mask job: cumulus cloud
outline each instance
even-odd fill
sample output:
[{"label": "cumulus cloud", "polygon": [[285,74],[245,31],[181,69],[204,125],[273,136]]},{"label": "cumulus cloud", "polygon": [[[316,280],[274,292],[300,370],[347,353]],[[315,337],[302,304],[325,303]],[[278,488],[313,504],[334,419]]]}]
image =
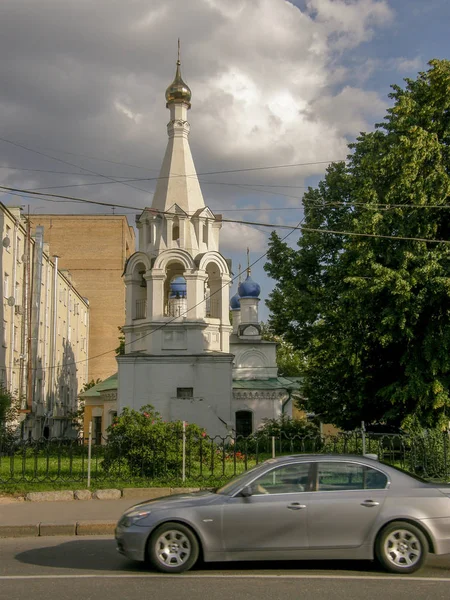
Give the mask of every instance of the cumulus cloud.
[{"label": "cumulus cloud", "polygon": [[[376,93],[348,80],[348,70],[340,60],[341,53],[370,39],[378,29],[389,25],[393,14],[385,0],[308,0],[300,5],[286,0],[184,0],[113,2],[109,0],[3,0],[0,45],[0,107],[1,137],[21,145],[0,141],[0,164],[10,168],[0,170],[0,179],[6,186],[50,188],[73,185],[60,191],[87,198],[115,202],[137,208],[151,204],[157,173],[165,151],[167,114],[163,92],[174,76],[177,36],[182,37],[182,72],[193,92],[190,141],[198,172],[203,173],[297,163],[311,163],[345,158],[347,141],[379,119],[385,106]],[[323,174],[324,164],[200,177],[205,199],[216,212],[234,205],[298,205],[307,176]],[[224,225],[223,246],[239,244],[250,235],[256,248],[265,245],[265,235],[249,227]],[[280,188],[251,188],[251,184],[296,185],[294,192],[283,196]],[[49,204],[49,211],[82,211],[82,204]],[[111,183],[99,176],[137,180],[133,182]],[[16,167],[41,169],[32,174],[12,168]],[[283,221],[285,216],[267,212],[267,217]],[[45,169],[64,173],[43,173]]]},{"label": "cumulus cloud", "polygon": [[245,253],[247,247],[251,248],[253,252],[260,252],[264,250],[267,242],[267,235],[255,228],[245,225],[237,223],[224,223],[221,232],[220,240],[221,242],[221,250],[226,252]]}]

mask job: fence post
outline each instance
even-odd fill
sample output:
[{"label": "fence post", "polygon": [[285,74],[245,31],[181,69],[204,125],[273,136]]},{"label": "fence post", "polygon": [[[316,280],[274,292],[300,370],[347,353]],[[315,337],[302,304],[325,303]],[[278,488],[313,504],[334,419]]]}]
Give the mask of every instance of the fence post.
[{"label": "fence post", "polygon": [[184,420],[182,423],[182,477],[182,481],[184,484],[186,477],[186,423]]},{"label": "fence post", "polygon": [[271,436],[272,442],[272,458],[275,458],[275,436]]},{"label": "fence post", "polygon": [[91,459],[92,437],[92,421],[90,421],[89,424],[88,446],[88,455],[87,476],[87,487],[90,488],[91,478]]},{"label": "fence post", "polygon": [[365,455],[366,453],[366,444],[365,427],[365,423],[363,420],[361,423],[362,445],[362,454]]}]

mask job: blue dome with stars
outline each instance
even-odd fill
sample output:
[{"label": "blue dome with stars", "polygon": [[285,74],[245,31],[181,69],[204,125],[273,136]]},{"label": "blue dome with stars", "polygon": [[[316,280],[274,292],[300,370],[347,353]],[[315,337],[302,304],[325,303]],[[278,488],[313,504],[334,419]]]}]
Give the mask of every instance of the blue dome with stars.
[{"label": "blue dome with stars", "polygon": [[259,298],[261,290],[260,285],[253,280],[249,274],[245,281],[239,284],[238,289],[238,293],[241,298]]}]

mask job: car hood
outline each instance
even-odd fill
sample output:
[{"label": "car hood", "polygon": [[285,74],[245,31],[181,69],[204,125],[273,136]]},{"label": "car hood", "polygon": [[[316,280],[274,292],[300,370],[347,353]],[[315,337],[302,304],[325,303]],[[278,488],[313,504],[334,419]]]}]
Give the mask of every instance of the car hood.
[{"label": "car hood", "polygon": [[175,494],[147,500],[148,501],[141,502],[129,508],[125,513],[126,514],[138,507],[143,509],[148,507],[151,510],[159,510],[167,508],[173,508],[181,505],[185,507],[192,506],[198,506],[215,502],[219,499],[224,498],[219,495],[207,490],[204,490],[195,492]]}]

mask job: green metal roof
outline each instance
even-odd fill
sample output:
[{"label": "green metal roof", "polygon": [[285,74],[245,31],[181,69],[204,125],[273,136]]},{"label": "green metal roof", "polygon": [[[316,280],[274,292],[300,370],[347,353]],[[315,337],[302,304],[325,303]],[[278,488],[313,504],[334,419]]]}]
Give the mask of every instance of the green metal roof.
[{"label": "green metal roof", "polygon": [[100,397],[100,392],[108,390],[117,390],[118,386],[118,373],[116,373],[111,376],[103,381],[88,389],[87,391],[80,394],[79,395],[84,398],[89,397]]},{"label": "green metal roof", "polygon": [[295,378],[290,379],[282,377],[277,378],[261,379],[237,380],[233,380],[233,389],[286,389],[292,390],[299,389],[299,383],[293,379]]},{"label": "green metal roof", "polygon": [[[301,378],[295,377],[290,378],[282,377],[277,378],[261,379],[233,380],[233,389],[248,389],[252,390],[265,389],[281,389],[296,390],[300,388],[299,382]],[[86,398],[99,397],[102,391],[117,390],[118,386],[118,373],[116,373],[105,380],[97,384],[85,392],[80,394],[81,397]]]}]

